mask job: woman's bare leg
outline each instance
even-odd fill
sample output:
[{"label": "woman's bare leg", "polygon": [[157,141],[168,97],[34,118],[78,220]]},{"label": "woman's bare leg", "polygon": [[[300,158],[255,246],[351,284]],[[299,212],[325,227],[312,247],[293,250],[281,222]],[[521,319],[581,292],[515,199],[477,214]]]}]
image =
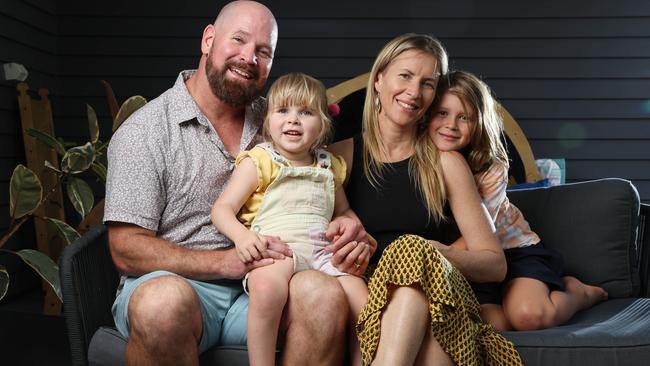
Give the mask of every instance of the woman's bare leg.
[{"label": "woman's bare leg", "polygon": [[362,365],[362,361],[358,338],[356,334],[355,327],[361,311],[363,307],[367,302],[368,292],[367,286],[364,280],[355,276],[342,276],[337,277],[346,294],[349,306],[348,325],[348,333],[350,361],[353,366],[358,366]]},{"label": "woman's bare leg", "polygon": [[[431,339],[425,339],[430,329],[429,303],[420,287],[395,287],[389,294],[390,298],[381,319],[381,334],[375,358],[372,365],[413,365],[421,351],[423,351],[422,358],[431,364],[436,364],[446,365],[445,361],[450,362],[449,358],[443,351],[441,355],[436,349],[437,342],[431,335]],[[431,343],[432,339],[435,344]]]}]

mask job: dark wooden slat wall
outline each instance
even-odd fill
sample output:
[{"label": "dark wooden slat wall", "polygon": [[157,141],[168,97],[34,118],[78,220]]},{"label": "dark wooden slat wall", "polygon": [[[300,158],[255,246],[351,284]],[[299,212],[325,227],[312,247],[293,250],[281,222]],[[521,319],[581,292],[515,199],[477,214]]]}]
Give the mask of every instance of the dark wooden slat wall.
[{"label": "dark wooden slat wall", "polygon": [[[303,71],[319,77],[328,87],[367,71],[380,47],[393,36],[409,31],[430,33],[441,39],[449,51],[453,67],[471,70],[487,81],[499,99],[519,121],[530,141],[537,157],[564,157],[567,161],[567,178],[569,182],[613,176],[631,179],[637,186],[644,202],[650,201],[650,3],[630,0],[613,2],[584,0],[535,2],[507,1],[336,1],[325,2],[273,1],[267,3],[277,16],[280,28],[280,39],[271,79],[289,71]],[[54,103],[57,134],[81,142],[86,138],[85,103],[93,105],[99,114],[103,135],[108,133],[108,110],[99,78],[112,82],[119,101],[136,93],[152,99],[170,86],[180,69],[195,67],[199,56],[199,41],[203,27],[212,21],[224,1],[131,1],[91,2],[76,0],[40,2],[33,1],[0,7],[0,45],[2,60],[20,58],[30,63],[30,85],[36,84],[32,76],[48,81],[55,89]],[[18,129],[4,124],[0,129],[3,157],[20,155],[22,146],[11,138]],[[3,84],[0,88],[0,118],[17,118],[11,89]],[[13,166],[7,159],[0,167]]]},{"label": "dark wooden slat wall", "polygon": [[[22,64],[30,71],[27,81],[32,89],[47,87],[55,95],[57,87],[57,56],[56,45],[58,29],[58,21],[55,11],[54,0],[35,1],[2,0],[0,4],[0,65],[9,62],[17,62]],[[25,162],[24,149],[22,138],[15,83],[2,80],[0,84],[0,231],[4,231],[8,226],[9,196],[9,179],[16,164]],[[21,229],[14,242],[33,239],[33,234]]]}]

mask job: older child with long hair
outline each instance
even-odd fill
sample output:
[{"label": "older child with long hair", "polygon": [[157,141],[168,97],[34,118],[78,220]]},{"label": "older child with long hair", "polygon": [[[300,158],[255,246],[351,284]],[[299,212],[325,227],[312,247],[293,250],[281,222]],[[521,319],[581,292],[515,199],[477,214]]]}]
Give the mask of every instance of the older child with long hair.
[{"label": "older child with long hair", "polygon": [[[484,204],[489,212],[497,230],[497,235],[504,249],[508,266],[507,278],[501,283],[485,283],[473,285],[481,306],[481,314],[484,320],[499,330],[530,330],[548,328],[565,322],[579,310],[589,307],[607,298],[607,294],[602,288],[586,285],[575,277],[563,276],[563,262],[558,253],[544,247],[538,236],[530,228],[519,209],[510,203],[506,195],[509,163],[506,150],[502,142],[503,130],[502,122],[496,110],[496,104],[487,86],[471,73],[455,71],[443,76],[439,84],[434,112],[429,127],[429,134],[436,147],[442,151],[460,151],[467,160]],[[465,242],[462,237],[451,245],[462,248]]]},{"label": "older child with long hair", "polygon": [[[317,269],[338,278],[350,302],[350,322],[354,324],[367,298],[367,287],[362,279],[339,271],[331,262],[331,253],[323,250],[330,243],[324,235],[333,216],[345,215],[356,218],[350,208],[342,186],[346,173],[345,160],[320,148],[328,139],[332,130],[328,110],[325,88],[318,80],[304,74],[294,73],[280,77],[271,87],[268,94],[268,109],[264,124],[264,134],[269,141],[239,155],[236,160],[237,166],[226,188],[213,207],[212,216],[214,225],[234,242],[240,259],[246,263],[263,258],[267,247],[267,236],[278,236],[290,246],[294,257],[277,260],[272,264],[252,270],[246,277],[245,284],[250,295],[247,329],[249,360],[252,365],[274,365],[278,330],[283,309],[287,299],[289,280],[295,272],[310,269]],[[350,337],[353,344],[353,363],[361,364],[356,337]],[[304,309],[309,312],[318,309]]]}]

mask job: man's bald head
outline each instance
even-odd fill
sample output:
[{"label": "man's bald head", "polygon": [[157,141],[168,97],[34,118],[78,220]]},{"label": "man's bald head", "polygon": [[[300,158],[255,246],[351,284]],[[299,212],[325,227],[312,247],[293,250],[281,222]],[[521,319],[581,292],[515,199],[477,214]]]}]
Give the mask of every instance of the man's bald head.
[{"label": "man's bald head", "polygon": [[232,20],[236,20],[239,15],[244,14],[249,14],[255,16],[259,21],[261,25],[267,26],[270,33],[270,41],[272,49],[275,50],[278,34],[278,29],[276,19],[270,10],[264,5],[255,1],[243,0],[229,2],[222,8],[214,22],[215,31],[219,31],[232,25]]}]

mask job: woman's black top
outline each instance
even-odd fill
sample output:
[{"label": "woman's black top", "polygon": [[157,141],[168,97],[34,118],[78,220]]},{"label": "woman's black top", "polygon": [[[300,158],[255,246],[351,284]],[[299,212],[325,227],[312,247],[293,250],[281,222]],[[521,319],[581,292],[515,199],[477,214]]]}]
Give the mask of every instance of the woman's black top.
[{"label": "woman's black top", "polygon": [[371,258],[370,263],[377,263],[385,247],[402,234],[414,234],[429,239],[440,239],[441,234],[440,229],[433,216],[429,216],[424,200],[413,179],[409,177],[408,168],[410,158],[402,161],[386,164],[382,179],[377,188],[373,187],[363,171],[363,140],[360,134],[353,138],[354,145],[352,166],[346,190],[346,194],[352,209],[358,216],[363,224],[366,231],[372,235],[378,242],[378,249]]}]

